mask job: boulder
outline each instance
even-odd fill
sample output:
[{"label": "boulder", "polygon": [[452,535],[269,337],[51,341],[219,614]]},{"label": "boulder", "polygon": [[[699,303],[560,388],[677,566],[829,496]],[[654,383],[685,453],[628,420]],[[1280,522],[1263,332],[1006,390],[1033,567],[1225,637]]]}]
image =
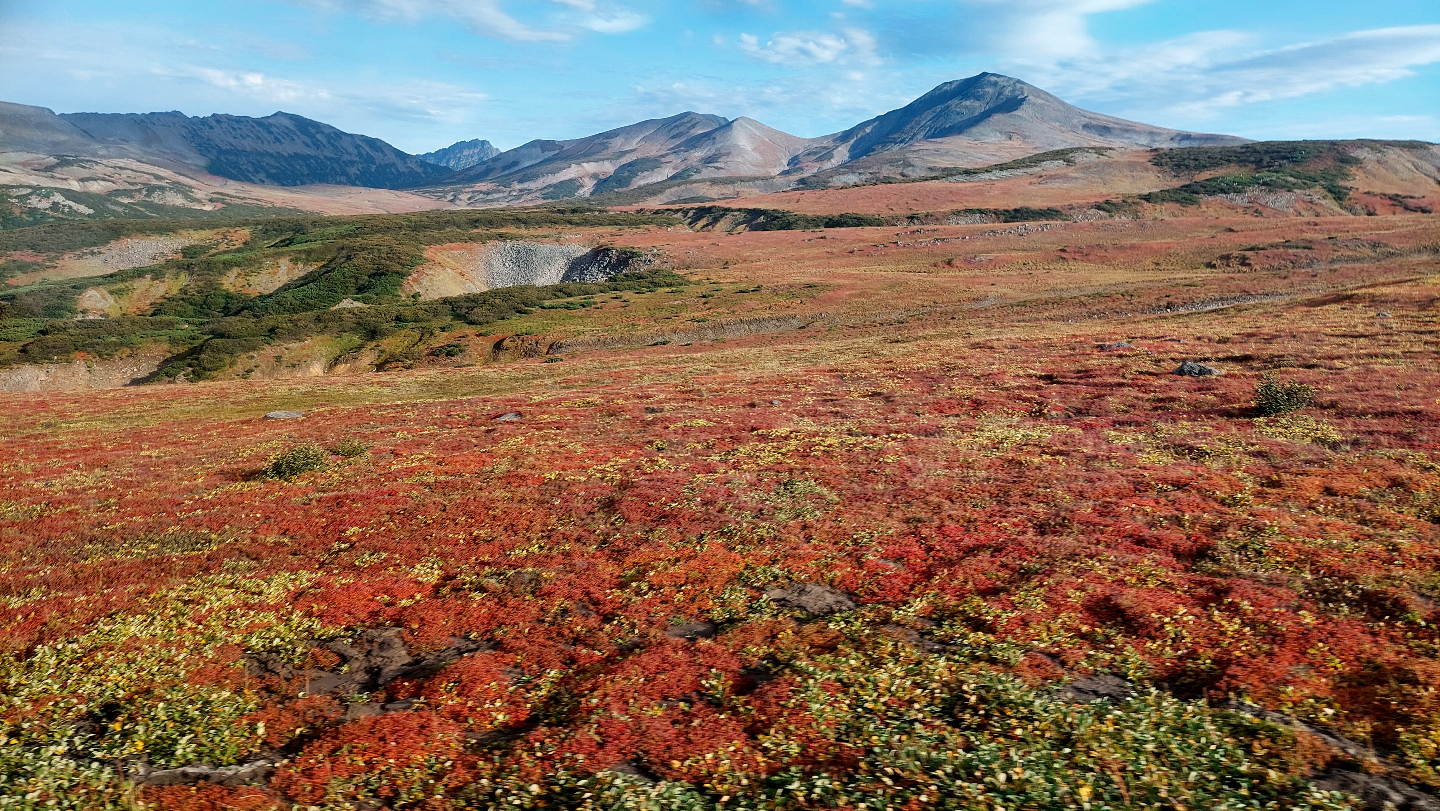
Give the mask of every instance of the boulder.
[{"label": "boulder", "polygon": [[1136,691],[1134,685],[1122,678],[1109,674],[1095,674],[1078,678],[1063,687],[1063,692],[1066,698],[1077,703],[1088,703],[1099,700],[1113,701],[1122,701],[1133,696]]},{"label": "boulder", "polygon": [[800,583],[782,587],[773,588],[765,592],[766,596],[781,606],[803,611],[813,616],[820,617],[855,609],[857,604],[848,596],[836,589],[824,585],[807,583]]},{"label": "boulder", "polygon": [[1223,374],[1220,370],[1207,365],[1192,361],[1185,361],[1174,370],[1174,374],[1184,376],[1194,377],[1217,376]]},{"label": "boulder", "polygon": [[305,412],[299,411],[280,410],[270,412],[264,415],[264,419],[271,420],[297,419],[305,416]]}]

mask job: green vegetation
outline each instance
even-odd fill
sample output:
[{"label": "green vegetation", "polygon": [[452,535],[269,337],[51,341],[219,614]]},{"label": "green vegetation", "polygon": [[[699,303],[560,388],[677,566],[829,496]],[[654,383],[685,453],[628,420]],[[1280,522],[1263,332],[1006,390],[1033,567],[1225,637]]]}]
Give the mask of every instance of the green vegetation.
[{"label": "green vegetation", "polygon": [[743,227],[751,231],[771,231],[816,230],[826,228],[876,227],[888,225],[885,218],[873,215],[846,213],[831,215],[808,215],[782,210],[758,208],[732,208],[721,206],[701,206],[678,211],[692,228],[704,230],[726,227],[732,230]]},{"label": "green vegetation", "polygon": [[327,466],[328,460],[326,451],[317,444],[310,443],[294,447],[272,458],[267,465],[262,477],[290,481],[306,473],[322,470]]},{"label": "green vegetation", "polygon": [[328,450],[342,458],[355,458],[363,455],[369,451],[370,446],[364,442],[354,439],[342,439]]},{"label": "green vegetation", "polygon": [[632,161],[621,166],[608,177],[598,182],[594,189],[594,194],[601,194],[609,191],[625,189],[631,185],[637,178],[646,173],[661,168],[664,164],[658,159],[651,157],[647,157]]},{"label": "green vegetation", "polygon": [[[267,312],[263,307],[245,308],[240,314],[215,318],[200,327],[198,344],[167,361],[156,375],[160,378],[207,379],[230,367],[238,357],[271,345],[323,336],[348,337],[359,342],[375,342],[407,330],[420,341],[462,325],[483,326],[535,311],[546,302],[618,292],[647,292],[686,283],[685,278],[665,269],[619,275],[602,284],[569,283],[560,285],[508,287],[475,294],[422,302],[395,302],[359,308]],[[422,348],[417,345],[415,355],[402,354],[391,359],[404,367],[418,360]]]},{"label": "green vegetation", "polygon": [[159,185],[146,189],[123,189],[101,194],[65,189],[35,189],[31,187],[0,187],[0,231],[53,223],[102,222],[121,220],[162,220],[231,221],[300,214],[296,209],[261,206],[233,201],[217,209],[197,208],[130,199],[151,189],[170,195],[178,194],[193,201],[190,190],[182,186]]},{"label": "green vegetation", "polygon": [[[686,284],[683,278],[664,271],[620,276],[607,284],[573,284],[542,288],[511,288],[436,302],[415,302],[399,295],[404,278],[423,260],[426,245],[525,238],[527,229],[586,227],[633,227],[676,222],[673,215],[616,213],[580,207],[502,211],[451,211],[355,217],[289,217],[244,223],[250,238],[240,247],[224,250],[207,244],[163,264],[109,274],[101,286],[116,290],[143,277],[182,280],[182,287],[140,315],[75,321],[77,299],[95,280],[49,282],[0,293],[0,364],[65,360],[79,353],[104,358],[151,343],[165,343],[179,354],[165,365],[161,378],[205,379],[223,370],[237,357],[273,343],[327,336],[373,341],[410,329],[425,338],[461,324],[487,324],[529,312],[553,300]],[[128,236],[169,233],[182,226],[174,222],[117,221],[58,223],[0,233],[0,249],[51,255],[106,243]],[[235,290],[228,280],[280,260],[315,269],[268,294],[253,295]],[[641,256],[633,251],[611,247],[613,266],[623,267]],[[35,262],[9,262],[5,267],[12,273],[34,269]],[[348,298],[367,307],[330,310]],[[555,305],[571,309],[594,305],[592,301]]]},{"label": "green vegetation", "polygon": [[1262,416],[1268,417],[1280,415],[1304,409],[1313,402],[1315,391],[1311,386],[1297,382],[1278,382],[1267,375],[1257,384],[1254,403],[1256,411]]},{"label": "green vegetation", "polygon": [[548,186],[541,194],[542,199],[550,201],[574,198],[583,187],[581,181],[574,179],[567,179]]},{"label": "green vegetation", "polygon": [[[1338,203],[1344,203],[1352,190],[1342,182],[1352,178],[1351,168],[1361,162],[1351,152],[1350,145],[1362,144],[1410,149],[1424,148],[1429,145],[1416,141],[1276,141],[1219,147],[1195,147],[1155,151],[1151,164],[1178,176],[1190,176],[1192,181],[1181,186],[1138,196],[1143,201],[1155,204],[1174,203],[1190,206],[1199,204],[1201,196],[1241,193],[1253,188],[1287,191],[1306,189],[1321,189]],[[1246,171],[1197,180],[1200,174],[1233,168]]]},{"label": "green vegetation", "polygon": [[134,350],[149,344],[165,343],[175,350],[182,349],[199,339],[201,332],[177,318],[169,317],[122,316],[114,318],[83,320],[55,319],[47,321],[10,357],[0,353],[0,361],[43,363],[67,360],[80,354],[101,358],[111,358],[125,350]]},{"label": "green vegetation", "polygon": [[1045,221],[1067,221],[1071,218],[1060,209],[1052,208],[1035,208],[1022,206],[1010,209],[980,209],[972,208],[954,211],[951,215],[966,216],[980,216],[992,218],[998,223],[1011,223]]}]

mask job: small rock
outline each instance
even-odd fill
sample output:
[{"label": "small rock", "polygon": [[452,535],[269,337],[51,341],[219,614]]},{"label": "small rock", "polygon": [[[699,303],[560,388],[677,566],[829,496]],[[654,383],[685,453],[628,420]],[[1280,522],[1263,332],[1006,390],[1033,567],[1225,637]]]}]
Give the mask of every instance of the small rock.
[{"label": "small rock", "polygon": [[836,589],[819,584],[799,583],[766,591],[766,596],[783,607],[801,610],[813,616],[820,617],[855,609],[857,604],[848,596]]},{"label": "small rock", "polygon": [[1388,312],[1382,311],[1377,314],[1377,318],[1387,319],[1394,317]]},{"label": "small rock", "polygon": [[1102,351],[1116,351],[1126,349],[1133,348],[1133,345],[1127,342],[1122,342],[1103,344],[1097,344],[1096,348]]},{"label": "small rock", "polygon": [[775,405],[777,406],[782,404],[782,401],[781,401],[777,399],[771,401],[771,405]]},{"label": "small rock", "polygon": [[700,638],[710,638],[715,636],[718,629],[715,623],[704,621],[699,621],[669,627],[665,632],[666,636],[673,638],[695,639]]},{"label": "small rock", "polygon": [[1223,373],[1219,370],[1210,366],[1191,361],[1185,361],[1175,369],[1174,374],[1184,376],[1196,377],[1211,376],[1217,376]]},{"label": "small rock", "polygon": [[628,776],[646,784],[653,784],[657,782],[656,778],[631,760],[622,760],[601,771]]},{"label": "small rock", "polygon": [[512,411],[500,415],[494,418],[495,421],[504,422],[520,420],[523,416],[520,412]]},{"label": "small rock", "polygon": [[1315,785],[1323,790],[1344,792],[1359,797],[1367,811],[1433,811],[1440,808],[1440,801],[1416,788],[1389,776],[1346,771],[1336,769],[1321,775],[1314,781]]},{"label": "small rock", "polygon": [[305,412],[301,411],[296,411],[280,410],[267,413],[263,419],[272,420],[297,419],[305,416]]},{"label": "small rock", "polygon": [[1065,696],[1076,703],[1088,703],[1099,700],[1114,701],[1122,701],[1129,698],[1135,694],[1134,686],[1126,680],[1110,674],[1097,674],[1079,678],[1066,685],[1063,689]]}]

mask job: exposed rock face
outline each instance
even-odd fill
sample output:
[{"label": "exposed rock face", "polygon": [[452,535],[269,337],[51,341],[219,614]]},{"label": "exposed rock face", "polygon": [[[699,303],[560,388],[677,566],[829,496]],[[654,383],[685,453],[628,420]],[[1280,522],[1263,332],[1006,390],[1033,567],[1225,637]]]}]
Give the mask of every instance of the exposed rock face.
[{"label": "exposed rock face", "polygon": [[501,154],[502,151],[486,140],[475,139],[456,143],[444,148],[417,156],[423,161],[457,171],[467,169]]},{"label": "exposed rock face", "polygon": [[412,272],[402,287],[402,294],[418,294],[424,299],[461,295],[499,288],[526,285],[547,285],[565,282],[599,283],[619,274],[652,265],[653,259],[610,248],[592,248],[571,243],[543,243],[516,241],[504,241],[484,244],[456,244],[432,248],[427,253],[431,261]]},{"label": "exposed rock face", "polygon": [[122,148],[195,166],[218,176],[259,184],[290,186],[324,183],[382,188],[401,188],[435,180],[450,174],[446,168],[427,163],[374,138],[347,133],[325,124],[281,111],[263,118],[226,115],[190,117],[178,112],[138,114],[75,113],[56,116],[97,146]]},{"label": "exposed rock face", "polygon": [[95,361],[77,360],[66,363],[15,366],[0,370],[0,393],[81,391],[116,388],[137,383],[153,374],[169,354],[164,347],[153,346],[124,357]]}]

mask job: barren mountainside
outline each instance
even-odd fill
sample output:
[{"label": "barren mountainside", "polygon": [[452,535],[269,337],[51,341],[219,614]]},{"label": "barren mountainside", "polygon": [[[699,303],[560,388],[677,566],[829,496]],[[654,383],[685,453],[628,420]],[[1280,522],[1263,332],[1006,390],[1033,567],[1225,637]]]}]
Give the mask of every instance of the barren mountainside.
[{"label": "barren mountainside", "polygon": [[203,168],[212,174],[248,182],[287,186],[323,183],[388,188],[410,186],[447,175],[449,170],[423,161],[375,138],[343,132],[335,127],[281,111],[262,118],[226,115],[190,117],[178,112],[140,114],[112,114],[78,113],[58,116],[102,144],[133,146]]},{"label": "barren mountainside", "polygon": [[[1050,150],[1089,146],[1128,147],[1171,147],[1239,144],[1245,140],[1231,136],[1181,132],[1085,111],[1020,80],[984,72],[968,79],[945,83],[910,104],[833,135],[809,139],[791,135],[744,117],[732,120],[689,112],[571,141],[536,141],[502,154],[446,181],[447,188],[435,194],[465,204],[497,204],[598,195],[664,183],[673,197],[706,191],[706,180],[748,179],[754,191],[776,191],[811,177],[806,185],[928,173],[945,168],[980,166]],[[455,193],[459,185],[468,186],[466,195]],[[672,135],[689,132],[689,137],[678,141]]]}]

